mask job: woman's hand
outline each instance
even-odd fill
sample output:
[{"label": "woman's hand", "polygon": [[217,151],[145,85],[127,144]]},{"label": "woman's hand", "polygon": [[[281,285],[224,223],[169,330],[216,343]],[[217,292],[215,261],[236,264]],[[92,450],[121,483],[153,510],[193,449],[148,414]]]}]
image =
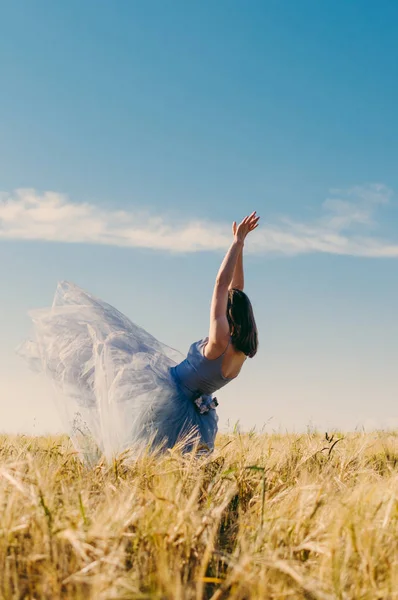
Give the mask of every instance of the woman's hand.
[{"label": "woman's hand", "polygon": [[245,239],[249,232],[250,232],[257,228],[260,217],[256,215],[256,210],[251,215],[247,216],[243,219],[239,225],[234,221],[232,225],[232,230],[235,240],[239,242],[244,243]]}]

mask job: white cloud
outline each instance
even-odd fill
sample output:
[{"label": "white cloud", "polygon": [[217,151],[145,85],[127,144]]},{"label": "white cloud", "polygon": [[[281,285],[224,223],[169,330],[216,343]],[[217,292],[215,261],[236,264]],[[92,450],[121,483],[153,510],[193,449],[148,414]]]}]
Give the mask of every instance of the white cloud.
[{"label": "white cloud", "polygon": [[[177,224],[164,216],[155,217],[140,210],[133,211],[105,209],[88,203],[76,203],[69,200],[67,196],[54,192],[39,193],[32,189],[20,189],[10,194],[0,193],[0,239],[25,240],[39,240],[53,242],[98,244],[126,247],[137,247],[176,252],[192,252],[204,250],[223,250],[231,241],[230,224],[193,220]],[[363,186],[357,186],[344,190],[331,190],[331,196],[323,203],[320,217],[311,220],[299,221],[280,216],[273,223],[265,221],[250,241],[249,250],[258,253],[275,253],[291,255],[316,252],[369,257],[398,257],[398,240],[391,242],[373,232],[378,228],[374,213],[378,208],[389,203],[393,192],[381,183]]]}]

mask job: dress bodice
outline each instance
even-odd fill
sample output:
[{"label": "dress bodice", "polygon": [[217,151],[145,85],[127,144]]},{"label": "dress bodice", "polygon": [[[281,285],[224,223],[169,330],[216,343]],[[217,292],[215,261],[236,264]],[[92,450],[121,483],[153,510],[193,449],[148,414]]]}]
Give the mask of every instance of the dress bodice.
[{"label": "dress bodice", "polygon": [[204,356],[204,347],[208,341],[208,337],[192,344],[189,349],[187,356],[181,363],[172,368],[172,375],[188,395],[194,398],[204,395],[210,395],[227,384],[231,379],[223,376],[222,371],[222,364],[225,351],[218,358],[210,360]]}]

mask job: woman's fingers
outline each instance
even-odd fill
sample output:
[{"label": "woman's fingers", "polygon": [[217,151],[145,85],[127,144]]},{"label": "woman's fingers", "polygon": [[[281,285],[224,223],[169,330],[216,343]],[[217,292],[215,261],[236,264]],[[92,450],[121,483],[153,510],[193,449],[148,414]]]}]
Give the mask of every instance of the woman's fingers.
[{"label": "woman's fingers", "polygon": [[250,220],[249,225],[249,226],[252,230],[253,227],[257,226],[258,223],[260,218],[259,216],[255,216]]},{"label": "woman's fingers", "polygon": [[250,221],[254,218],[256,218],[256,211],[254,211],[249,215],[248,215],[242,220],[241,224],[245,224],[250,223]]},{"label": "woman's fingers", "polygon": [[249,230],[250,232],[257,228],[258,227],[259,219],[261,217],[256,217],[258,218],[253,219],[250,224],[249,226]]},{"label": "woman's fingers", "polygon": [[255,211],[249,215],[245,218],[246,223],[250,223],[255,217],[256,213],[256,211]]}]

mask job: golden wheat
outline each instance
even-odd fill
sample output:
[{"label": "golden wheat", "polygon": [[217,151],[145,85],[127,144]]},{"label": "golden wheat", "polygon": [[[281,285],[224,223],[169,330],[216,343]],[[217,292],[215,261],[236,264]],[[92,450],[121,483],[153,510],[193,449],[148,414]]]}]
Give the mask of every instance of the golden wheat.
[{"label": "golden wheat", "polygon": [[93,468],[84,467],[66,438],[30,438],[22,436],[0,436],[0,598],[5,599],[170,599],[174,600],[271,599],[398,599],[398,434],[393,432],[324,436],[312,432],[302,435],[235,434],[219,436],[217,449],[211,457],[182,455],[177,448],[163,456],[146,455],[132,463],[126,453],[110,465],[100,462]]}]

